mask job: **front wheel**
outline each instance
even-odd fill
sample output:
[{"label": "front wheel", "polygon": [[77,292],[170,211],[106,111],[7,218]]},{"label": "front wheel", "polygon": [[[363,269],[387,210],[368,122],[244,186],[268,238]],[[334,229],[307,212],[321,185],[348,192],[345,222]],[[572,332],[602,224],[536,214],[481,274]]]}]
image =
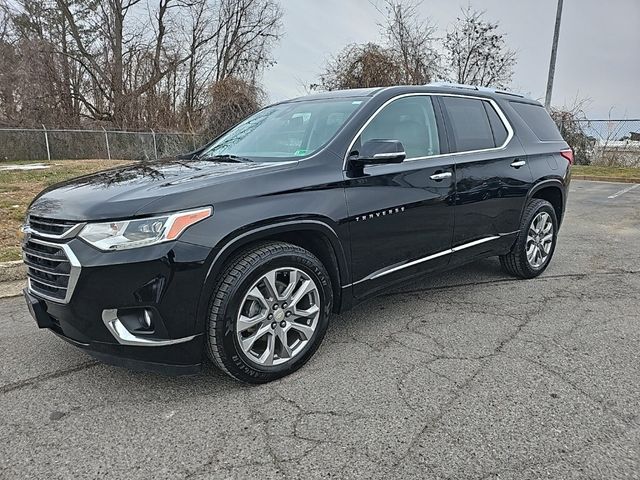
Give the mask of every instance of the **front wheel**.
[{"label": "front wheel", "polygon": [[556,214],[552,205],[547,201],[540,199],[532,199],[527,205],[524,211],[521,222],[520,229],[517,239],[511,251],[506,255],[500,257],[500,264],[506,272],[512,275],[523,278],[533,278],[541,274],[548,266],[554,253],[557,239],[558,225]]},{"label": "front wheel", "polygon": [[208,355],[215,365],[234,378],[249,383],[265,383],[287,375],[301,367],[316,351],[326,331],[332,306],[332,292],[330,279],[322,263],[312,254],[301,247],[281,242],[272,242],[255,246],[241,253],[229,263],[211,299],[208,327]]}]

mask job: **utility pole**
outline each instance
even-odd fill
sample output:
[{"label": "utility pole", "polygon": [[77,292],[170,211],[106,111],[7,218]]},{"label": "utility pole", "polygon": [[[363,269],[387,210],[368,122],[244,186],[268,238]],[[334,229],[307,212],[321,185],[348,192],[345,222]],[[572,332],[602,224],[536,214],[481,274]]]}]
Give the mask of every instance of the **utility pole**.
[{"label": "utility pole", "polygon": [[558,0],[555,28],[551,54],[547,85],[545,102],[545,106],[548,111],[551,105],[551,101],[555,71],[558,43],[560,30],[563,5],[563,0]]}]

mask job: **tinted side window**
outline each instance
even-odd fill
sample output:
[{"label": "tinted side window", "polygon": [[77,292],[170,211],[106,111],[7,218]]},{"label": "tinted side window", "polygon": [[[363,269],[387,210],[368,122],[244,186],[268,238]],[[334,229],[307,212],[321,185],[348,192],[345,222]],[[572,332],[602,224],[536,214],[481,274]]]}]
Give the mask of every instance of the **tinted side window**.
[{"label": "tinted side window", "polygon": [[483,101],[489,119],[494,138],[495,145],[499,147],[503,145],[507,139],[508,135],[507,129],[497,113],[494,107],[489,102]]},{"label": "tinted side window", "polygon": [[376,115],[362,133],[354,148],[369,140],[378,139],[399,140],[403,145],[408,159],[436,155],[440,153],[440,149],[437,126],[432,100],[430,96],[411,96],[401,98],[392,102]]},{"label": "tinted side window", "polygon": [[486,149],[495,147],[494,135],[486,112],[482,100],[460,97],[441,97],[445,106],[451,129],[453,138],[455,151],[460,152]]},{"label": "tinted side window", "polygon": [[556,125],[547,112],[542,106],[515,102],[511,102],[511,105],[534,133],[540,141],[563,141],[562,137]]}]

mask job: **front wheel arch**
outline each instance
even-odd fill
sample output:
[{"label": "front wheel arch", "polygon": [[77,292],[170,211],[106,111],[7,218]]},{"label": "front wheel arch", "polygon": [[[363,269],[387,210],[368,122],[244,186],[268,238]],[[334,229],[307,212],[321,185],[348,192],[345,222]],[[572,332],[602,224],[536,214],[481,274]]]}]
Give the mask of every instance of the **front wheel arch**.
[{"label": "front wheel arch", "polygon": [[330,276],[334,298],[334,312],[342,311],[342,285],[348,284],[350,276],[346,254],[336,231],[326,222],[313,219],[288,221],[259,226],[243,232],[235,232],[226,237],[212,251],[211,258],[207,261],[208,269],[200,296],[197,312],[197,331],[204,331],[205,318],[208,307],[208,300],[215,286],[217,277],[223,272],[226,265],[238,252],[255,244],[267,241],[282,241],[302,247],[314,254],[321,260]]}]

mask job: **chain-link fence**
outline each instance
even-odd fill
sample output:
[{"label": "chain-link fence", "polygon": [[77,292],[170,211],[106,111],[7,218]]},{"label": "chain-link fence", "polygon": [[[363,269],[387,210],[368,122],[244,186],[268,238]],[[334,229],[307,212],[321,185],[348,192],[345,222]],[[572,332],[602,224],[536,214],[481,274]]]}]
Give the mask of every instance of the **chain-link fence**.
[{"label": "chain-link fence", "polygon": [[[209,138],[201,134],[173,132],[140,132],[97,130],[77,130],[47,129],[44,125],[42,129],[0,129],[0,161],[31,160],[96,159],[149,160],[191,151],[207,142]],[[558,123],[563,136],[574,149],[577,163],[586,164],[640,167],[640,119],[626,119],[622,120],[574,120]]]},{"label": "chain-link fence", "polygon": [[576,163],[610,166],[640,167],[640,119],[630,119],[616,120],[611,119],[607,120],[572,120],[559,122],[559,127],[563,136],[575,151]]},{"label": "chain-link fence", "polygon": [[149,160],[191,151],[204,144],[209,139],[202,134],[173,132],[141,132],[98,130],[76,130],[48,129],[44,125],[42,129],[20,129],[6,128],[0,129],[0,161],[33,160],[94,159]]}]

